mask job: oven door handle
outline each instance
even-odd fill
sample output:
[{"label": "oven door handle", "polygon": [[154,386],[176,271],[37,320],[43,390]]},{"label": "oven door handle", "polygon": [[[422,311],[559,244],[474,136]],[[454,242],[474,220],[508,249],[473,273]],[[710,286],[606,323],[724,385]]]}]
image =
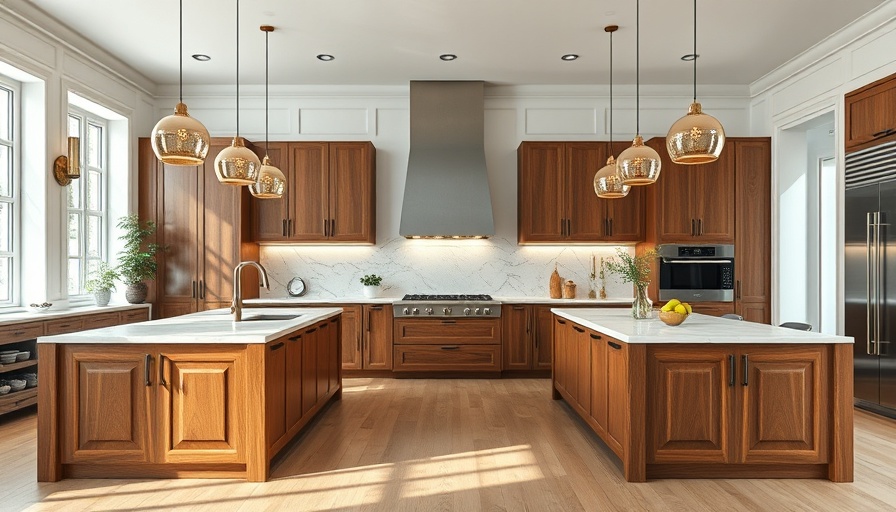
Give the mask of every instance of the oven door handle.
[{"label": "oven door handle", "polygon": [[663,258],[663,263],[676,264],[728,264],[733,262],[733,260],[711,260],[699,259],[687,260],[689,259],[681,260],[672,260]]}]

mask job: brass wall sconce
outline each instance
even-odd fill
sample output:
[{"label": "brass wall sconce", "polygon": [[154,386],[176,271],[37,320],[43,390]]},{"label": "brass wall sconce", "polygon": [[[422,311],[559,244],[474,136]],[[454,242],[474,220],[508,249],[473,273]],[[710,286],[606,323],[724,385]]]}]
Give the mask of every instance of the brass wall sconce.
[{"label": "brass wall sconce", "polygon": [[80,141],[78,137],[68,137],[68,148],[67,155],[60,156],[55,159],[53,172],[55,180],[62,186],[67,186],[72,180],[80,177]]}]

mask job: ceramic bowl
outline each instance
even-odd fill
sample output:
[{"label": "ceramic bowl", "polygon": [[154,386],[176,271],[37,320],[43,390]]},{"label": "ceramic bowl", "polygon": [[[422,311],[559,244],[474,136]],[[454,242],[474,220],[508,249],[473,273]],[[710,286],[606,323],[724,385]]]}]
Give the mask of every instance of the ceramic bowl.
[{"label": "ceramic bowl", "polygon": [[688,315],[684,315],[673,311],[659,311],[659,318],[666,324],[670,326],[677,326],[684,322]]},{"label": "ceramic bowl", "polygon": [[25,380],[13,379],[9,381],[10,388],[11,386],[11,391],[19,391],[26,388],[27,383]]},{"label": "ceramic bowl", "polygon": [[29,359],[30,359],[30,351],[19,351],[16,355],[15,361],[25,361]]},{"label": "ceramic bowl", "polygon": [[44,312],[50,309],[53,304],[48,302],[44,302],[42,303],[31,303],[28,307],[30,311],[35,312]]},{"label": "ceramic bowl", "polygon": [[15,362],[16,361],[16,357],[15,353],[10,355],[6,355],[0,356],[0,364],[11,364]]},{"label": "ceramic bowl", "polygon": [[11,386],[7,385],[4,385],[0,386],[0,395],[4,395],[9,393],[11,389]]}]

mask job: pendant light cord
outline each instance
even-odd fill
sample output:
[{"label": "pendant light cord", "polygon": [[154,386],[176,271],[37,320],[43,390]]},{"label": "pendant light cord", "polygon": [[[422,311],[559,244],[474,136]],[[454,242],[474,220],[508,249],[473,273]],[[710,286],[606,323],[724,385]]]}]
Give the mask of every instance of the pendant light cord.
[{"label": "pendant light cord", "polygon": [[179,5],[179,39],[180,43],[179,50],[180,48],[179,59],[179,81],[180,85],[179,90],[179,102],[183,104],[183,0],[180,0]]},{"label": "pendant light cord", "polygon": [[269,150],[269,127],[268,129],[269,115],[269,32],[265,30],[265,156],[268,156]]},{"label": "pendant light cord", "polygon": [[696,103],[697,89],[697,57],[698,59],[697,50],[697,0],[694,0],[694,24],[693,31],[694,29],[693,44],[693,57],[694,55],[693,64],[693,102]]},{"label": "pendant light cord", "polygon": [[239,106],[239,0],[236,0],[236,72],[236,137],[239,138],[239,117],[240,113]]},{"label": "pendant light cord", "polygon": [[640,135],[640,108],[639,104],[640,96],[639,92],[640,83],[639,46],[640,48],[639,30],[640,20],[639,22],[640,0],[637,0],[636,5],[636,135]]},{"label": "pendant light cord", "polygon": [[610,35],[610,41],[609,48],[610,52],[609,61],[610,66],[609,81],[609,98],[610,110],[609,119],[610,129],[609,138],[610,154],[612,154],[613,134],[613,33],[611,30]]}]

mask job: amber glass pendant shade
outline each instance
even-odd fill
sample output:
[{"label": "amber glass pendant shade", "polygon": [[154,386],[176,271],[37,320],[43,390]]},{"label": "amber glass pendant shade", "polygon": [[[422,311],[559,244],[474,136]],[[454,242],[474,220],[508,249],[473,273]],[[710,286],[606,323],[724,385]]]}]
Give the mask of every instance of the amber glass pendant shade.
[{"label": "amber glass pendant shade", "polygon": [[622,152],[617,160],[617,172],[624,184],[631,186],[649,185],[655,183],[660,174],[661,166],[660,154],[652,148],[643,144],[643,138],[639,135],[633,140],[633,145]]},{"label": "amber glass pendant shade", "polygon": [[151,141],[153,150],[159,160],[166,164],[178,166],[191,166],[202,165],[208,153],[210,141],[210,135],[204,125],[194,118],[190,117],[187,111],[187,106],[183,103],[178,103],[175,108],[175,113],[161,119],[152,130]]},{"label": "amber glass pendant shade", "polygon": [[607,159],[607,164],[596,173],[594,179],[594,190],[598,197],[608,199],[615,199],[627,196],[630,190],[630,186],[623,183],[617,172],[615,157],[611,156]]},{"label": "amber glass pendant shade", "polygon": [[219,152],[215,159],[214,168],[219,182],[232,185],[249,185],[254,184],[259,174],[261,163],[257,155],[246,146],[243,138],[238,136],[233,139],[232,144]]},{"label": "amber glass pendant shade", "polygon": [[666,139],[667,150],[671,159],[674,163],[689,165],[702,164],[712,162],[718,159],[725,142],[725,134],[721,123],[715,118],[702,112],[700,103],[695,102],[690,105],[688,114],[676,121],[670,129]]},{"label": "amber glass pendant shade", "polygon": [[271,164],[269,157],[265,155],[260,168],[256,182],[249,186],[249,190],[253,197],[264,199],[268,199],[281,198],[285,190],[286,184],[286,179],[281,170]]}]

